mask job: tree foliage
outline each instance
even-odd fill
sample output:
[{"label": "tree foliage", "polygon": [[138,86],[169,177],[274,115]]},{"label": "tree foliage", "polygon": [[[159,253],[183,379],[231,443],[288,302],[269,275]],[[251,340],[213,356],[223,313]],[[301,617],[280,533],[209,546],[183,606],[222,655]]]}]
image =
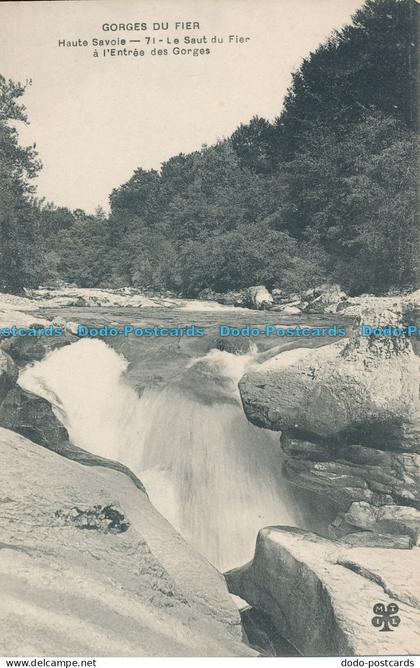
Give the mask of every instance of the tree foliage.
[{"label": "tree foliage", "polygon": [[19,123],[28,123],[24,107],[19,101],[25,91],[22,85],[7,80],[0,74],[0,236],[1,240],[0,253],[0,289],[12,292],[19,292],[23,286],[37,285],[40,275],[40,253],[39,232],[37,212],[32,202],[33,187],[31,181],[40,169],[40,164],[37,158],[35,147],[20,147],[18,139],[18,133],[16,127]]},{"label": "tree foliage", "polygon": [[351,24],[332,34],[327,41],[305,59],[299,69],[293,74],[292,83],[285,100],[283,110],[276,123],[282,156],[290,157],[300,146],[301,136],[320,127],[329,128],[339,135],[346,133],[351,126],[363,120],[366,113],[380,111],[386,116],[395,118],[413,129],[416,122],[416,22],[418,6],[415,0],[367,0],[362,8],[355,13]]},{"label": "tree foliage", "polygon": [[[133,286],[160,290],[169,289],[194,297],[205,287],[220,291],[262,283],[296,291],[326,280],[338,282],[352,294],[412,287],[416,280],[415,262],[418,249],[418,229],[416,223],[415,95],[416,69],[416,0],[369,0],[355,13],[351,24],[336,32],[305,59],[294,75],[281,112],[273,123],[257,116],[237,128],[230,137],[196,151],[171,157],[157,170],[136,169],[131,178],[110,194],[110,215],[98,210],[94,215],[33,201],[31,182],[39,167],[34,147],[20,148],[14,124],[28,121],[20,101],[25,88],[0,78],[0,219],[3,257],[2,288],[17,290],[23,285],[62,280],[85,286]],[[42,261],[33,261],[42,252]]]}]

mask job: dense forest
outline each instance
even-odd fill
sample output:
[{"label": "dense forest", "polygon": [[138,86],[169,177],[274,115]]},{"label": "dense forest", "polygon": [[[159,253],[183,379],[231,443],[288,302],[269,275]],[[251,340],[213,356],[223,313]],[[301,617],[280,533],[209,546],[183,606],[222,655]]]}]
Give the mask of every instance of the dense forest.
[{"label": "dense forest", "polygon": [[178,154],[162,164],[160,171],[136,169],[130,180],[110,193],[110,214],[98,209],[94,216],[38,201],[32,182],[41,167],[34,147],[20,147],[17,126],[28,121],[21,100],[25,88],[0,76],[0,218],[1,240],[0,289],[12,292],[42,284],[72,283],[84,287],[111,287],[134,286],[142,289],[169,290],[195,297],[204,287],[222,291],[260,284],[296,292],[326,281],[337,282],[350,294],[412,288],[416,281],[416,257],[418,253],[418,231],[416,220],[415,88],[416,84],[416,0],[367,0],[347,27],[330,35],[329,39],[305,59],[294,75],[282,109],[274,123],[258,117],[237,128],[229,138],[190,154]]}]

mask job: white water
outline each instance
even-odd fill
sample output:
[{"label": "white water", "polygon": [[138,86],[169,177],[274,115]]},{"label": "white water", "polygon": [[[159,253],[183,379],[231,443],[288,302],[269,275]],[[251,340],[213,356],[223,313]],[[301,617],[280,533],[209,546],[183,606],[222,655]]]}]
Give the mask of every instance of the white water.
[{"label": "white water", "polygon": [[76,445],[99,455],[118,460],[129,466],[144,483],[154,505],[184,536],[197,549],[222,571],[252,559],[257,531],[268,524],[297,525],[297,518],[289,508],[282,478],[278,435],[257,428],[246,420],[240,402],[237,383],[246,368],[253,364],[253,352],[239,357],[216,349],[192,361],[182,372],[177,382],[161,390],[146,390],[141,397],[125,382],[124,374],[128,362],[101,341],[87,339],[50,353],[44,360],[24,370],[19,381],[22,387],[48,399]]},{"label": "white water", "polygon": [[226,311],[243,312],[247,312],[252,310],[244,307],[236,307],[232,305],[224,305],[217,302],[194,300],[185,300],[184,304],[181,306],[180,310],[183,311],[215,312]]}]

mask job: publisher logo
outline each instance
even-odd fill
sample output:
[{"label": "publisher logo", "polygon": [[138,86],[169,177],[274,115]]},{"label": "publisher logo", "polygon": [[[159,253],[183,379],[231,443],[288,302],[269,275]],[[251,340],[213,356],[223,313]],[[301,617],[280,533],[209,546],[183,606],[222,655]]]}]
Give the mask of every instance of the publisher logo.
[{"label": "publisher logo", "polygon": [[401,621],[400,617],[397,615],[399,608],[397,604],[391,603],[386,606],[381,603],[376,603],[373,607],[374,616],[372,619],[372,624],[381,631],[393,631],[391,627],[397,627]]}]

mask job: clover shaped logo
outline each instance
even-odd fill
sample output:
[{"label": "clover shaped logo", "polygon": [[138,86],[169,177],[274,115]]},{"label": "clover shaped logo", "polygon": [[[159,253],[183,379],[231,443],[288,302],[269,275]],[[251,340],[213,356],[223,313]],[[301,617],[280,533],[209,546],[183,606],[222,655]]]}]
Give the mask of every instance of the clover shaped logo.
[{"label": "clover shaped logo", "polygon": [[401,621],[400,617],[397,615],[399,608],[397,604],[391,603],[386,606],[381,603],[376,603],[373,607],[373,611],[375,615],[372,619],[372,625],[379,629],[381,632],[394,631],[391,627],[397,627]]}]

